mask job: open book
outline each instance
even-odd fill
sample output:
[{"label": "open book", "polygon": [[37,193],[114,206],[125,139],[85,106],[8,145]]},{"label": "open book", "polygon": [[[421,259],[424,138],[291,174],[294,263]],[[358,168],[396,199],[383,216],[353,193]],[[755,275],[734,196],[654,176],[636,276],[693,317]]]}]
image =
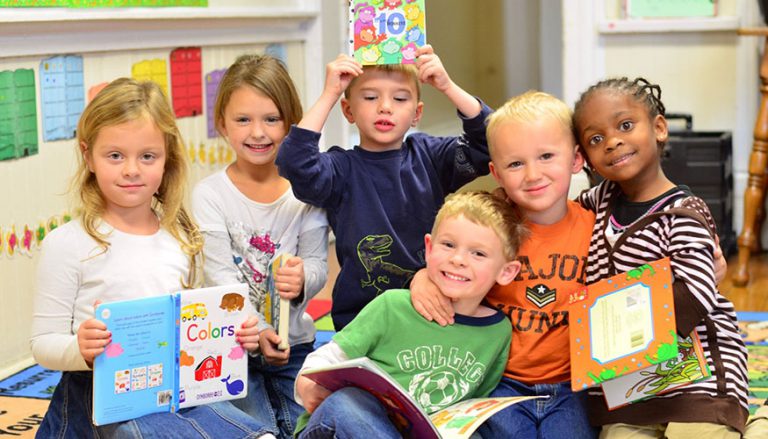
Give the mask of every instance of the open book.
[{"label": "open book", "polygon": [[387,64],[414,64],[417,48],[423,46],[426,42],[425,13],[425,0],[350,0],[349,25],[349,40],[352,47],[351,53],[356,60],[364,65]]},{"label": "open book", "polygon": [[678,355],[666,361],[651,365],[644,369],[615,378],[601,383],[607,407],[611,410],[642,400],[666,393],[680,387],[707,379],[711,377],[711,371],[708,365],[697,333],[695,331],[685,338],[678,337],[677,343],[678,349]]},{"label": "open book", "polygon": [[269,275],[267,281],[267,292],[264,309],[264,314],[266,321],[274,328],[281,339],[278,349],[284,350],[289,347],[289,331],[290,301],[286,299],[281,298],[276,288],[274,279],[276,272],[293,255],[286,253],[275,257],[269,266]]},{"label": "open book", "polygon": [[[303,375],[332,391],[351,386],[360,388],[373,394],[388,410],[390,419],[405,437],[424,439],[436,438],[451,439],[468,438],[484,421],[497,412],[516,403],[537,397],[480,398],[465,400],[428,415],[424,411],[418,403],[390,376],[372,361],[364,356],[327,367],[306,370]],[[434,382],[435,392],[450,391],[444,382]]]},{"label": "open book", "polygon": [[96,309],[95,317],[105,323],[112,336],[112,340],[103,353],[95,357],[93,384],[93,421],[97,426],[136,418],[147,414],[161,412],[174,412],[181,408],[225,400],[246,397],[247,367],[248,356],[236,339],[235,333],[248,318],[248,288],[245,283],[223,286],[180,291],[173,294],[100,304]]}]

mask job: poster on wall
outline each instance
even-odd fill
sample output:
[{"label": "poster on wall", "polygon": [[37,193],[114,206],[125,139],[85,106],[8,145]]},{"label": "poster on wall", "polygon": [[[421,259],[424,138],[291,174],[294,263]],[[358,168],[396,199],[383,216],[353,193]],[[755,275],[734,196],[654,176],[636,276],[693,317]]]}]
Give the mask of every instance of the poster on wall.
[{"label": "poster on wall", "polygon": [[38,154],[37,116],[35,74],[34,69],[0,70],[0,160],[8,160]]},{"label": "poster on wall", "polygon": [[42,60],[39,68],[41,88],[41,108],[44,140],[49,141],[74,138],[78,120],[84,108],[84,95],[83,60],[81,56],[73,55],[56,56]]},{"label": "poster on wall", "polygon": [[202,76],[201,47],[189,47],[187,48],[178,48],[172,51],[170,55],[170,60],[172,99],[172,104],[177,118],[195,116],[202,114]]}]

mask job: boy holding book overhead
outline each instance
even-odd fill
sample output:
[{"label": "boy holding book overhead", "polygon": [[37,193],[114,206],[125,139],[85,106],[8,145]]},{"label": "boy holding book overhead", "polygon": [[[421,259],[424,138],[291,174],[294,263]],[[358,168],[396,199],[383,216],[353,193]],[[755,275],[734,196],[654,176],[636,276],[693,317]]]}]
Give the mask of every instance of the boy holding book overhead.
[{"label": "boy holding book overhead", "polygon": [[[427,412],[431,413],[464,399],[489,395],[501,378],[507,358],[511,333],[510,323],[503,313],[481,304],[488,290],[497,283],[509,284],[521,268],[514,258],[526,231],[516,207],[485,192],[451,194],[438,213],[431,233],[425,236],[427,272],[429,277],[452,302],[456,314],[454,326],[443,326],[423,319],[412,307],[408,289],[390,290],[376,297],[330,342],[308,356],[296,381],[296,397],[312,415],[299,437],[400,437],[400,433],[389,419],[384,405],[370,393],[353,387],[343,388],[333,393],[301,374],[309,369],[327,366],[358,357],[367,357],[391,375]],[[434,395],[426,385],[439,377],[449,383],[453,391]]]}]

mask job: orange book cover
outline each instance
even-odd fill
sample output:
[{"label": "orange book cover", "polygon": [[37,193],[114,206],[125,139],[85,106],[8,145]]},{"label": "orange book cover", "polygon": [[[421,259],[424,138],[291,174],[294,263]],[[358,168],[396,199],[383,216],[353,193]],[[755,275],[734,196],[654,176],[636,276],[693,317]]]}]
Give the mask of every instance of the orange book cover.
[{"label": "orange book cover", "polygon": [[678,352],[675,322],[671,268],[669,258],[663,258],[595,283],[571,294],[569,300],[571,374],[572,390],[578,391],[605,381],[638,371],[675,357]]}]

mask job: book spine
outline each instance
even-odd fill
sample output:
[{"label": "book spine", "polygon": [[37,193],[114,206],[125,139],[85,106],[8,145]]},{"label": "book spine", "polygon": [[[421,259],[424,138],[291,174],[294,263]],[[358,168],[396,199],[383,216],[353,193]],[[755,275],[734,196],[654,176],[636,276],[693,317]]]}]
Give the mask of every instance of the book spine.
[{"label": "book spine", "polygon": [[173,321],[175,325],[174,350],[173,372],[172,376],[173,382],[173,395],[171,403],[170,411],[175,413],[178,409],[180,404],[180,344],[181,336],[180,332],[181,328],[180,322],[181,316],[181,293],[175,293],[170,296],[171,298],[174,318]]}]

